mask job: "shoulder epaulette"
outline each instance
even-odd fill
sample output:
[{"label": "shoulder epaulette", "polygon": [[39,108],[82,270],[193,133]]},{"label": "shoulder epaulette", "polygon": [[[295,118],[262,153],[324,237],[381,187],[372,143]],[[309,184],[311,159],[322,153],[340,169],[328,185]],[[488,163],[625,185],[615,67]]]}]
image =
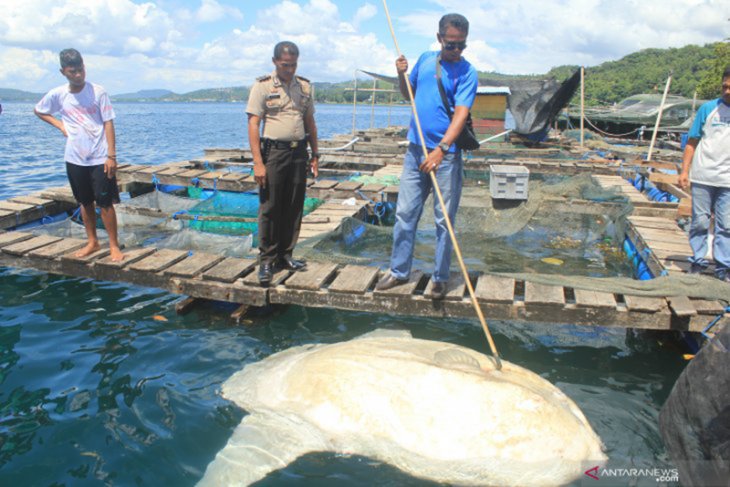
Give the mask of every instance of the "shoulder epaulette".
[{"label": "shoulder epaulette", "polygon": [[297,79],[311,84],[310,80],[301,76],[296,75],[296,77]]},{"label": "shoulder epaulette", "polygon": [[257,81],[260,82],[266,81],[270,79],[271,79],[271,75],[266,75],[256,78]]}]

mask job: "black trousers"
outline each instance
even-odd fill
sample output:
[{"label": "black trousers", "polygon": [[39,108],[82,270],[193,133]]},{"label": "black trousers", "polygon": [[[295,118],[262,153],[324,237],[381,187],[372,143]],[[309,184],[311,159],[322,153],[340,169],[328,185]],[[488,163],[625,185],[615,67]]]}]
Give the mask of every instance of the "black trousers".
[{"label": "black trousers", "polygon": [[258,215],[260,263],[273,263],[276,259],[291,258],[298,238],[302,220],[306,186],[306,174],[308,166],[308,154],[305,144],[301,144],[296,148],[279,149],[272,146],[262,154],[266,170],[266,185],[259,189],[260,206]]}]

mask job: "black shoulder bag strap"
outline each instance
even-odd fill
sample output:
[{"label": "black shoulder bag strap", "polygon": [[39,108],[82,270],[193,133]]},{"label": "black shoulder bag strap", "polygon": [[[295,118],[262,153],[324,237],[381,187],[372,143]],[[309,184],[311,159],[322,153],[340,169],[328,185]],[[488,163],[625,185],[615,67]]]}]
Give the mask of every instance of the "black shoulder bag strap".
[{"label": "black shoulder bag strap", "polygon": [[441,58],[441,54],[439,54],[436,59],[436,74],[437,82],[442,101],[445,108],[447,114],[450,120],[453,118],[453,113],[450,107],[445,90],[443,85],[441,73],[441,66],[440,62]]}]

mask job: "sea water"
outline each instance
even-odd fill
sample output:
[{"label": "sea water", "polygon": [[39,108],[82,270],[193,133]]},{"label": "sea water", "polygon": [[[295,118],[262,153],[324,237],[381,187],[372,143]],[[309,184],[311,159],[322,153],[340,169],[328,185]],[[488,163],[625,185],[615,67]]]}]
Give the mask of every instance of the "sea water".
[{"label": "sea water", "polygon": [[[243,325],[232,325],[229,316],[233,308],[210,304],[179,317],[173,309],[180,297],[156,289],[0,267],[0,486],[83,485],[194,485],[246,413],[218,395],[221,384],[243,366],[291,346],[347,340],[377,328],[409,329],[415,337],[455,343],[488,353],[488,347],[477,319],[414,318],[289,306],[250,316]],[[487,319],[502,358],[536,372],[559,387],[578,404],[606,446],[610,466],[618,469],[671,467],[657,428],[657,414],[685,364],[679,350],[659,346],[657,340],[627,334],[621,329],[497,321]],[[202,157],[204,147],[247,147],[243,104],[116,103],[117,150],[120,163],[153,164]],[[5,103],[0,118],[0,200],[66,184],[61,133],[34,117],[31,103]],[[264,480],[262,485],[421,485],[425,483],[372,459],[319,453],[308,455]],[[353,119],[351,106],[319,105],[316,117],[322,139],[349,130]],[[615,478],[615,485],[658,485],[653,478]],[[408,108],[396,108],[390,115],[392,124],[406,125]],[[386,126],[389,114],[387,107],[375,108],[374,126]],[[370,108],[359,107],[358,128],[370,127]],[[579,485],[594,481],[583,474]]]}]

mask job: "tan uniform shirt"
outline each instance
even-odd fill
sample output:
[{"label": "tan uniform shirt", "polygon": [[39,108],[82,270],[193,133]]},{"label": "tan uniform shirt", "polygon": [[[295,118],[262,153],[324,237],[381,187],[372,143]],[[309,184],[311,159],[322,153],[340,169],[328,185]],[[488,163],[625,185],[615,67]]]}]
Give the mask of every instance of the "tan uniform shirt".
[{"label": "tan uniform shirt", "polygon": [[251,88],[246,112],[260,117],[264,121],[263,137],[275,140],[286,141],[301,140],[305,138],[304,118],[314,114],[314,104],[311,85],[307,79],[295,76],[289,85],[284,84],[277,76],[275,71],[270,75],[258,78],[256,83]]}]

